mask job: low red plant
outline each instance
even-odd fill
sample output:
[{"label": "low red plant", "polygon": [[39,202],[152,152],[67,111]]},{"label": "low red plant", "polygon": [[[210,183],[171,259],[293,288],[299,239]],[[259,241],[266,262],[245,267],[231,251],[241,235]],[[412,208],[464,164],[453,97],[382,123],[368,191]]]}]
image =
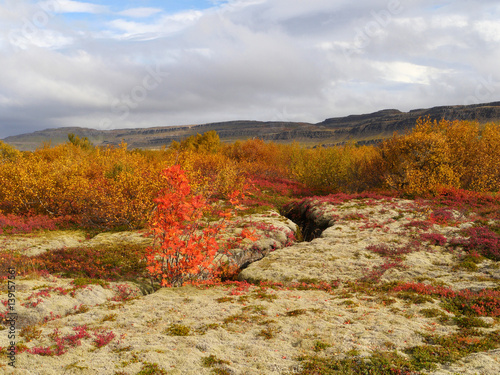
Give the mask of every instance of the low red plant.
[{"label": "low red plant", "polygon": [[463,245],[464,249],[467,251],[476,251],[485,257],[492,259],[496,261],[500,261],[500,235],[487,227],[471,227],[473,228],[468,228],[466,232],[469,237],[468,238]]},{"label": "low red plant", "polygon": [[454,220],[454,216],[452,212],[448,209],[444,208],[436,208],[431,212],[430,217],[430,222],[442,225],[449,224]]},{"label": "low red plant", "polygon": [[127,301],[132,299],[135,298],[135,294],[133,289],[129,286],[125,284],[121,284],[113,287],[114,291],[118,294],[111,298],[112,301],[118,302]]},{"label": "low red plant", "polygon": [[410,228],[417,228],[423,230],[427,230],[431,228],[433,224],[433,223],[429,221],[417,220],[412,220],[409,222],[404,224],[405,227]]},{"label": "low red plant", "polygon": [[97,331],[95,332],[94,333],[94,345],[98,348],[100,348],[110,343],[116,336],[112,331],[107,331],[109,332],[103,331]]},{"label": "low red plant", "polygon": [[143,277],[147,276],[145,263],[140,261],[145,253],[145,249],[138,245],[128,245],[125,247],[104,247],[100,248],[92,247],[64,248],[55,250],[41,254],[31,258],[25,257],[20,258],[20,262],[33,262],[38,269],[44,269],[52,274],[61,274],[67,277],[81,277],[110,280],[114,281],[119,280],[134,280],[138,277]]},{"label": "low red plant", "polygon": [[456,238],[450,241],[451,246],[461,246],[466,251],[470,253],[477,252],[485,257],[496,261],[500,261],[500,235],[486,226],[481,226],[479,227],[468,228],[462,232],[468,237],[464,238]]},{"label": "low red plant", "polygon": [[81,339],[90,338],[91,336],[87,330],[87,325],[79,326],[73,327],[73,329],[76,333],[63,336],[62,337],[58,329],[55,329],[50,336],[54,342],[54,345],[47,347],[35,347],[29,350],[29,353],[37,355],[48,356],[58,356],[63,354],[67,352],[68,347],[76,347],[81,345]]},{"label": "low red plant", "polygon": [[420,233],[420,238],[422,241],[426,241],[430,243],[432,245],[444,246],[447,242],[447,238],[440,234],[436,233],[422,233],[421,235]]},{"label": "low red plant", "polygon": [[396,257],[390,260],[385,261],[384,263],[378,266],[374,266],[371,270],[368,270],[365,275],[359,281],[366,283],[366,282],[371,283],[378,283],[385,272],[391,269],[405,269],[408,267],[402,263],[402,259]]},{"label": "low red plant", "polygon": [[12,214],[4,215],[0,214],[0,234],[9,234],[30,233],[37,230],[53,230],[57,229],[57,226],[61,221],[45,215],[31,215],[23,216]]},{"label": "low red plant", "polygon": [[419,242],[414,240],[405,245],[398,247],[390,247],[386,244],[370,245],[366,247],[366,249],[385,257],[397,258],[402,255],[418,251],[422,248]]},{"label": "low red plant", "polygon": [[393,288],[394,291],[413,291],[415,293],[443,298],[445,302],[453,308],[462,313],[468,315],[473,315],[497,317],[500,316],[500,291],[485,289],[477,292],[469,290],[454,291],[450,288],[420,283],[404,283]]}]

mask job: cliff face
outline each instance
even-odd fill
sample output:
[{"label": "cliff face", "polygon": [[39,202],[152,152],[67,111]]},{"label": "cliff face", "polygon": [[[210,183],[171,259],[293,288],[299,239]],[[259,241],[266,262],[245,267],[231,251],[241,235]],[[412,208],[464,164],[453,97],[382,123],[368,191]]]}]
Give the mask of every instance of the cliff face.
[{"label": "cliff face", "polygon": [[418,118],[428,116],[432,120],[439,120],[443,119],[452,120],[462,120],[477,121],[481,123],[500,120],[500,102],[465,106],[446,106],[436,107],[429,109],[416,109],[409,112],[401,112],[394,109],[381,111],[370,114],[349,116],[341,118],[334,118],[328,119],[319,124],[339,132],[347,132],[353,139],[364,138],[378,134],[386,138],[396,131],[401,133],[413,128]]},{"label": "cliff face", "polygon": [[22,135],[8,137],[3,140],[21,150],[33,150],[48,142],[54,145],[66,142],[68,133],[73,133],[81,137],[87,137],[94,145],[117,145],[124,141],[131,148],[158,148],[197,133],[202,133],[212,130],[217,131],[222,141],[229,142],[254,138],[285,143],[297,141],[308,146],[341,144],[350,141],[356,141],[361,144],[372,144],[389,137],[395,132],[402,133],[413,128],[418,118],[429,116],[431,120],[468,120],[483,123],[500,120],[500,102],[463,106],[443,106],[426,109],[416,109],[405,113],[395,109],[386,109],[374,113],[326,119],[325,121],[315,124],[298,122],[231,121],[196,125],[165,127],[107,130],[103,131],[94,129],[71,127],[44,130]]}]

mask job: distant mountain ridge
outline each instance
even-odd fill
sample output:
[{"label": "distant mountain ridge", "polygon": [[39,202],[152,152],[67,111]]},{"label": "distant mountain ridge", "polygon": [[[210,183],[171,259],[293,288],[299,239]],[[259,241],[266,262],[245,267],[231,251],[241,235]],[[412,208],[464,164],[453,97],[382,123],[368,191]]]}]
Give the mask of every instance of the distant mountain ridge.
[{"label": "distant mountain ridge", "polygon": [[4,141],[21,150],[34,150],[49,142],[54,145],[66,142],[69,133],[88,138],[95,146],[116,145],[126,142],[130,148],[159,148],[194,134],[214,130],[218,133],[222,141],[229,142],[254,138],[284,143],[296,141],[308,146],[317,145],[331,145],[342,144],[349,141],[356,141],[361,144],[373,144],[391,136],[395,131],[401,133],[414,128],[417,118],[428,116],[433,120],[437,119],[478,121],[479,123],[500,122],[500,101],[482,104],[447,106],[441,106],[428,109],[416,109],[405,113],[395,109],[387,109],[368,114],[354,115],[326,119],[322,122],[314,124],[305,122],[253,121],[231,121],[194,125],[105,130],[75,127],[54,128],[5,138]]}]

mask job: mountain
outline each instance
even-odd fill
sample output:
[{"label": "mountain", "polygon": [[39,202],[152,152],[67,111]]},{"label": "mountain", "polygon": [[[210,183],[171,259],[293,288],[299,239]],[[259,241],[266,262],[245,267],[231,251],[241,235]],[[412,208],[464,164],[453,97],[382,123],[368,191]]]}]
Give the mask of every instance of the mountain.
[{"label": "mountain", "polygon": [[283,143],[296,141],[309,146],[342,144],[349,141],[356,141],[360,144],[373,144],[391,136],[395,131],[401,133],[412,129],[419,117],[429,116],[431,120],[437,119],[477,121],[481,123],[500,121],[500,102],[470,105],[442,106],[427,109],[416,109],[405,113],[395,109],[386,109],[374,113],[342,117],[330,118],[316,124],[301,122],[230,121],[196,125],[106,130],[98,130],[89,128],[71,127],[48,129],[31,133],[7,137],[4,141],[21,150],[33,150],[47,143],[54,145],[66,142],[69,133],[88,138],[96,146],[119,145],[123,140],[131,148],[159,148],[197,133],[202,133],[212,130],[216,130],[223,142],[231,142],[254,138]]}]

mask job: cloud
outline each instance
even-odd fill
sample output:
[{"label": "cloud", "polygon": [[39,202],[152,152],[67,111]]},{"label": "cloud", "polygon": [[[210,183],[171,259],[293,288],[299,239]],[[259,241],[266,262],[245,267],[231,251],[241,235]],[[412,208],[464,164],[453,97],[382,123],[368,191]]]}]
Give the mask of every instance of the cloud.
[{"label": "cloud", "polygon": [[116,38],[121,38],[142,37],[147,34],[151,38],[156,38],[178,32],[188,27],[202,17],[202,13],[198,11],[187,11],[169,15],[163,15],[153,22],[139,22],[122,19],[114,19],[108,23],[112,32],[109,34]]},{"label": "cloud", "polygon": [[[0,20],[3,26],[0,35],[0,137],[54,126],[75,126],[110,128],[177,125],[243,119],[319,122],[326,118],[393,108],[404,110],[442,105],[495,101],[500,99],[500,73],[497,68],[500,55],[499,23],[500,7],[496,1],[470,2],[463,0],[448,2],[437,8],[430,0],[401,1],[395,0],[347,1],[315,0],[296,2],[285,0],[235,0],[215,3],[212,8],[169,13],[156,2],[152,8],[131,8],[104,1],[99,4],[59,0],[60,9],[25,0],[6,0],[5,5],[0,5]],[[73,12],[83,12],[74,18]]]},{"label": "cloud", "polygon": [[497,43],[500,42],[500,21],[495,21],[486,20],[484,21],[479,21],[474,24],[474,29],[483,37],[485,41]]},{"label": "cloud", "polygon": [[57,13],[87,13],[94,14],[105,13],[109,11],[107,6],[98,5],[91,3],[83,2],[68,0],[53,0],[42,3],[40,6],[47,9],[53,9]]},{"label": "cloud", "polygon": [[147,18],[162,12],[163,10],[159,8],[153,8],[143,7],[141,8],[133,8],[118,12],[119,15],[127,17],[136,18]]}]

